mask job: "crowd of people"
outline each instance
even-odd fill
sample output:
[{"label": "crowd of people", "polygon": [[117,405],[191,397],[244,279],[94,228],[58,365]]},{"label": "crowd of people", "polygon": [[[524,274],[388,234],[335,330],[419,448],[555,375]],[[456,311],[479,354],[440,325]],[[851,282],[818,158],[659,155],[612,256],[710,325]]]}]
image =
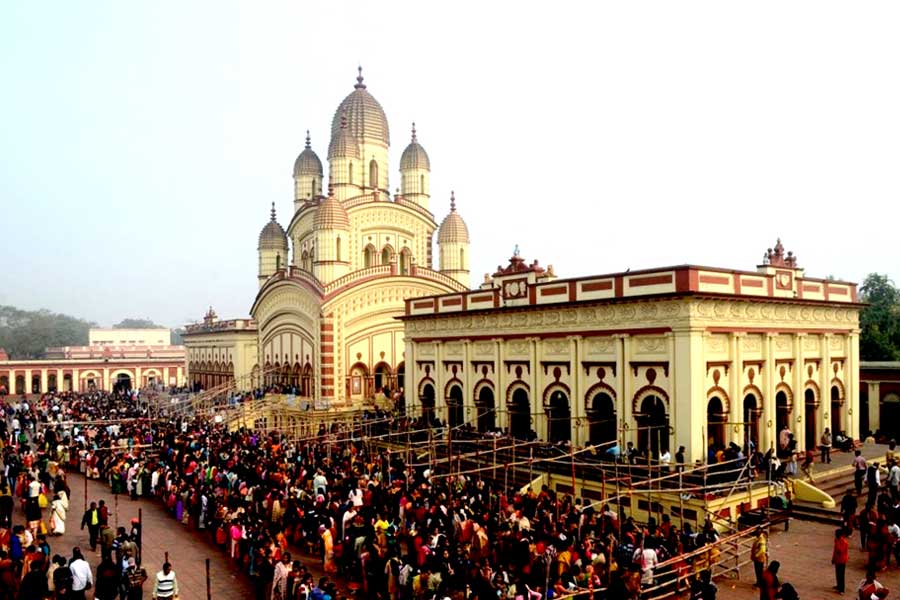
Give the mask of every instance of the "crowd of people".
[{"label": "crowd of people", "polygon": [[[111,530],[108,506],[93,502],[81,516],[80,526],[88,531],[91,549],[102,552],[94,577],[84,566],[82,549],[72,549],[70,560],[51,553],[49,541],[66,530],[70,495],[65,473],[79,472],[109,484],[111,492],[159,500],[181,526],[201,531],[253,580],[257,600],[335,600],[356,590],[370,598],[399,599],[462,598],[528,600],[575,598],[637,599],[648,593],[683,592],[698,600],[717,597],[712,575],[718,560],[718,534],[709,520],[696,532],[689,523],[677,527],[666,514],[642,524],[610,507],[559,494],[546,487],[525,492],[509,489],[479,474],[452,474],[438,464],[410,462],[407,452],[368,442],[362,431],[350,423],[333,423],[304,438],[262,428],[230,430],[216,419],[184,415],[150,420],[147,405],[136,393],[49,394],[30,402],[12,398],[0,433],[5,473],[0,506],[0,530],[10,532],[0,540],[0,574],[17,580],[18,596],[5,587],[0,600],[54,597],[80,599],[91,584],[96,598],[116,597],[101,581],[114,581],[117,594],[137,600],[148,577],[141,566],[139,528]],[[380,413],[367,415],[365,432],[427,431],[432,423]],[[177,580],[169,564],[155,574],[153,598],[166,598],[178,595]],[[13,497],[24,503],[25,523],[13,525]],[[789,598],[790,584],[779,585],[781,597]],[[47,583],[46,593],[34,579]]]}]

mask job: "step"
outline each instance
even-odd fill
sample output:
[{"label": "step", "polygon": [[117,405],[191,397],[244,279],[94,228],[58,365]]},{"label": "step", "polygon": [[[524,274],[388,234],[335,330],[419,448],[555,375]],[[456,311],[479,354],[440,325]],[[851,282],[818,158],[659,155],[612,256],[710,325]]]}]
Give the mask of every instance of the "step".
[{"label": "step", "polygon": [[839,512],[821,507],[800,502],[796,502],[792,504],[791,517],[801,520],[815,522],[837,526],[842,525],[842,519]]}]

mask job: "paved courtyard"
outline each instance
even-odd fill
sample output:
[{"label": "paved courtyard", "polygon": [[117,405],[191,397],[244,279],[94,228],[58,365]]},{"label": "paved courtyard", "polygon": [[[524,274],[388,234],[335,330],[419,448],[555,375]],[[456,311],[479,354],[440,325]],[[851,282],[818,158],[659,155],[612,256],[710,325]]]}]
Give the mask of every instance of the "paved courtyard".
[{"label": "paved courtyard", "polygon": [[[109,486],[94,480],[88,480],[88,502],[105,500],[110,509],[110,522],[115,530],[117,523],[130,529],[130,520],[138,516],[138,508],[142,508],[143,528],[143,565],[150,577],[144,587],[145,597],[149,599],[156,572],[161,568],[166,551],[178,578],[181,600],[206,600],[205,558],[210,558],[211,595],[213,600],[236,600],[252,597],[253,589],[249,579],[204,535],[183,526],[170,517],[158,502],[147,500],[132,501],[126,496],[119,495],[117,518],[115,497],[109,492]],[[66,534],[60,537],[48,537],[52,553],[58,553],[70,558],[73,546],[80,546],[85,553],[85,557],[94,569],[100,561],[99,553],[91,554],[87,529],[81,531],[80,523],[84,508],[84,477],[71,473],[68,478],[72,494],[66,525]],[[18,524],[25,520],[18,501],[13,521]]]}]

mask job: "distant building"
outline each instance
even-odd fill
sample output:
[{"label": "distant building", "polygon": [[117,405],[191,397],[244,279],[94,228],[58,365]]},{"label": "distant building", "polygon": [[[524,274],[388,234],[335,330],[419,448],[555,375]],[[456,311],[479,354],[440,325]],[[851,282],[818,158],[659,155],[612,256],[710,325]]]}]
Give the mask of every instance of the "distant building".
[{"label": "distant building", "polygon": [[116,387],[130,389],[135,387],[184,385],[184,347],[170,344],[171,337],[168,329],[92,329],[89,333],[90,345],[46,348],[45,359],[29,360],[10,360],[6,352],[0,349],[0,394],[37,394],[55,391],[70,391],[111,390]]}]

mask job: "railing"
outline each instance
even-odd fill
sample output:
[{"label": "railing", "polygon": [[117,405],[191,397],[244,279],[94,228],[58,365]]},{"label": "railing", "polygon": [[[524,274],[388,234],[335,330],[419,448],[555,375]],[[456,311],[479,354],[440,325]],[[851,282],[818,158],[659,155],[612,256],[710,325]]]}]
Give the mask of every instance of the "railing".
[{"label": "railing", "polygon": [[356,280],[379,275],[389,275],[391,272],[391,265],[378,265],[361,269],[350,273],[330,282],[324,286],[323,290],[325,294],[332,292]]}]

